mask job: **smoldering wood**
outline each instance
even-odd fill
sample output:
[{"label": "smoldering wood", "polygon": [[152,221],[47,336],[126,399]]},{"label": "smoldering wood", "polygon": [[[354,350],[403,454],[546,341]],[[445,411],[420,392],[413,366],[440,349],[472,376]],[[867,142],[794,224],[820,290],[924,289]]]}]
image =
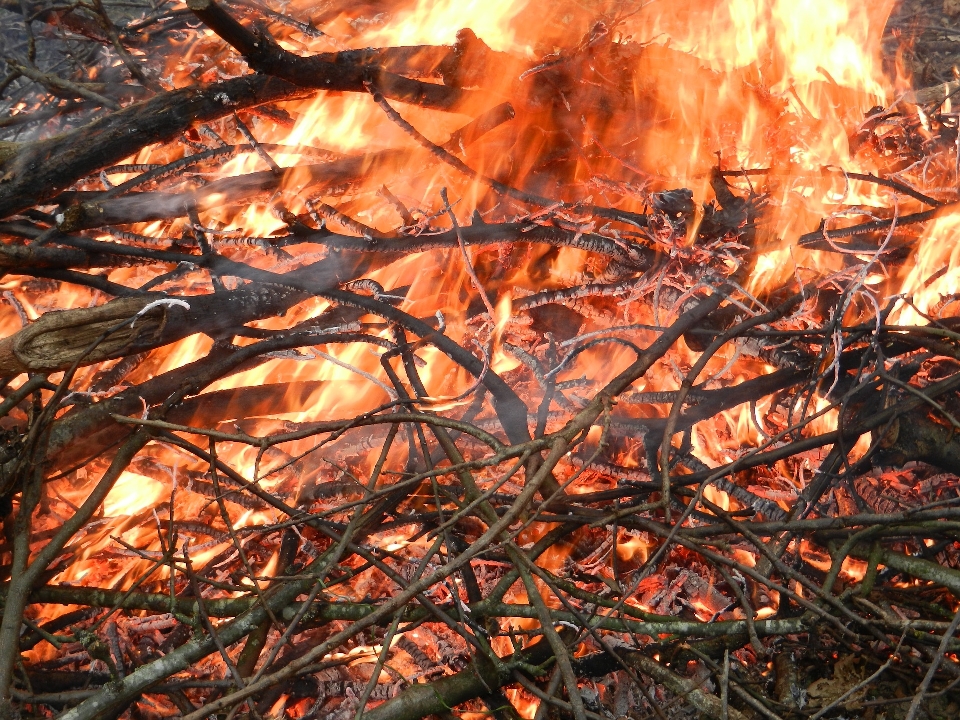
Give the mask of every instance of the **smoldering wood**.
[{"label": "smoldering wood", "polygon": [[[382,69],[379,65],[365,62],[370,59],[381,59],[374,53],[352,53],[342,58],[338,55],[303,57],[286,51],[268,34],[262,31],[248,29],[212,0],[191,0],[187,7],[201,20],[243,55],[252,68],[264,74],[281,78],[298,86],[324,90],[364,92],[366,83],[373,83],[392,99],[444,110],[478,110],[477,104],[484,101],[468,91],[441,85],[418,82]],[[470,109],[471,99],[474,107]]]},{"label": "smoldering wood", "polygon": [[[55,198],[64,209],[56,218],[59,231],[68,232],[111,225],[122,225],[186,216],[189,207],[200,212],[229,203],[245,203],[282,188],[285,193],[335,191],[362,186],[364,177],[371,168],[397,173],[422,167],[424,160],[420,154],[403,151],[384,151],[337,159],[317,165],[299,165],[277,172],[256,172],[212,182],[192,192],[173,194],[156,192],[136,193],[115,197],[119,188],[103,193],[104,200],[68,194]],[[501,103],[453,133],[447,145],[459,152],[485,134],[513,117],[512,107],[507,103]]]}]

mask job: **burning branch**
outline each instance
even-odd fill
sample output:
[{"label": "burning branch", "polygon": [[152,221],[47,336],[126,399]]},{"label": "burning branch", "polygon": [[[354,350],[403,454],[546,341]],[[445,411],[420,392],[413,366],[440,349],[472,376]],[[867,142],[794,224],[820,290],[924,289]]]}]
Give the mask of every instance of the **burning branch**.
[{"label": "burning branch", "polygon": [[[5,273],[0,338],[0,718],[283,717],[302,718],[550,717],[683,716],[689,709],[716,718],[829,716],[909,700],[908,715],[956,697],[960,358],[954,261],[939,248],[955,229],[958,124],[949,107],[882,104],[878,76],[852,81],[843,68],[819,68],[816,81],[801,76],[781,29],[769,30],[770,58],[727,62],[633,39],[653,36],[644,15],[596,18],[582,7],[527,46],[466,29],[431,46],[387,35],[368,7],[354,13],[192,1],[121,12],[98,1],[59,9],[0,2],[0,12],[17,14],[23,47],[10,52],[0,97],[16,113],[0,122],[0,268]],[[85,66],[38,28],[67,27],[100,53]]]}]

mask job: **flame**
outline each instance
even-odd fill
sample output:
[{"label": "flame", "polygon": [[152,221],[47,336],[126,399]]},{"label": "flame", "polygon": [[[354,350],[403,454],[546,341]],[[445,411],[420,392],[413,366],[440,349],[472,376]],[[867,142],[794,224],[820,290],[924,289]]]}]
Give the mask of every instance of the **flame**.
[{"label": "flame", "polygon": [[731,509],[731,503],[729,495],[725,492],[709,484],[704,490],[703,494],[706,499],[721,508],[722,510],[727,511]]},{"label": "flame", "polygon": [[114,517],[122,515],[132,515],[152,507],[159,503],[167,490],[161,483],[151,478],[126,470],[119,478],[105,499],[103,507],[105,515],[109,517]]},{"label": "flame", "polygon": [[693,95],[701,90],[685,83],[677,91],[680,110],[686,112],[688,134],[675,144],[696,150],[692,160],[713,161],[712,153],[721,148],[708,146],[703,140],[724,135],[723,125],[740,130],[733,135],[738,141],[738,160],[747,166],[750,160],[762,162],[771,148],[758,133],[771,109],[763,107],[763,99],[743,92],[743,84],[759,81],[795,112],[805,113],[818,122],[818,136],[791,148],[792,159],[813,170],[817,163],[837,163],[849,159],[841,112],[861,117],[864,111],[886,98],[891,88],[877,61],[882,30],[893,4],[891,0],[866,4],[829,0],[733,0],[729,2],[672,3],[669,11],[652,7],[650,15],[642,15],[630,28],[634,34],[657,38],[657,43],[682,48],[701,61],[704,67],[727,76],[719,78],[719,88],[714,87],[703,114],[695,112]]},{"label": "flame", "polygon": [[[800,270],[824,273],[840,266],[838,257],[796,248],[796,240],[840,203],[889,204],[874,188],[820,172],[827,165],[865,172],[875,169],[851,157],[847,137],[869,108],[892,100],[895,84],[883,76],[878,61],[881,32],[894,0],[866,3],[832,0],[691,0],[654,4],[612,24],[624,45],[648,43],[632,58],[635,86],[628,89],[639,117],[649,110],[650,123],[605,123],[599,115],[564,120],[563,129],[578,150],[596,143],[634,164],[650,191],[683,185],[693,190],[697,214],[676,243],[687,250],[695,246],[704,203],[713,199],[709,171],[719,163],[723,169],[762,168],[770,170],[773,211],[759,237],[748,289],[758,294],[780,285]],[[253,120],[249,124],[260,142],[283,146],[270,154],[283,169],[304,166],[307,148],[327,150],[333,156],[364,156],[377,184],[376,152],[403,150],[404,170],[391,188],[417,219],[431,214],[441,187],[456,187],[458,217],[489,209],[484,189],[432,161],[363,94],[318,93],[313,99],[284,104],[295,120],[291,128]],[[539,13],[553,20],[552,11],[526,2],[420,0],[411,8],[379,20],[348,18],[356,34],[339,41],[350,47],[454,44],[459,29],[470,27],[487,46],[534,65],[533,57],[554,51]],[[392,390],[377,349],[319,346],[303,350],[305,358],[334,357],[338,363],[279,358],[221,380],[204,391],[231,390],[278,382],[313,381],[321,383],[298,403],[301,411],[270,415],[297,421],[356,416],[385,401]],[[366,273],[388,292],[404,288],[398,308],[427,319],[442,307],[446,335],[459,344],[472,335],[471,301],[477,294],[460,256],[438,251],[407,256]],[[299,191],[300,172],[291,172],[271,202],[247,205],[241,212],[224,205],[202,213],[204,225],[264,238],[285,227],[271,203],[278,201],[293,213],[305,213],[307,199],[331,203],[375,229],[396,227],[396,211],[377,201],[367,185]],[[541,256],[528,249],[523,268],[500,278],[494,317],[485,319],[493,372],[506,373],[523,365],[502,346],[517,319],[513,308],[523,292],[580,284],[604,273],[586,251],[563,248]],[[894,318],[901,323],[926,323],[920,313],[935,314],[960,281],[960,214],[937,219],[922,235],[916,261],[897,279],[873,273],[866,282],[911,294],[920,312],[904,304]],[[60,580],[97,579],[93,556],[108,545],[112,532],[140,550],[157,552],[160,541],[122,522],[161,503],[171,489],[157,479],[127,470],[107,498],[103,515],[112,521],[85,539],[77,561]],[[471,166],[523,188],[547,141],[513,136],[508,129],[468,155]],[[690,434],[694,454],[712,467],[731,461],[742,446],[758,446],[765,440],[745,406]],[[474,381],[433,346],[415,348],[423,382],[431,398],[455,397]],[[198,334],[150,356],[143,375],[157,375],[207,355],[213,341]],[[402,114],[434,141],[442,142],[469,117],[400,105]],[[613,376],[631,352],[622,347],[588,350],[579,358],[596,384]],[[250,324],[259,329],[279,329],[322,315],[330,304],[310,299],[285,315]],[[645,534],[625,534],[615,550],[623,562],[644,563],[656,544]],[[223,444],[221,458],[249,479],[262,460],[253,449]],[[523,108],[539,78],[497,77],[497,89]],[[204,78],[219,40],[208,32],[184,56]],[[216,176],[232,177],[265,170],[263,158],[248,152],[223,163]],[[196,518],[211,500],[191,491],[177,492],[177,516]],[[659,391],[678,386],[664,361],[644,381],[646,390]],[[555,546],[538,560],[543,567],[558,572],[570,558],[570,546]],[[62,290],[55,299],[60,309],[94,303],[88,290]],[[402,536],[386,535],[375,539],[385,549],[402,555],[422,547]],[[19,298],[30,320],[43,310],[20,291],[20,279],[13,276],[1,286]],[[272,522],[267,514],[230,508],[231,521],[238,527]],[[131,163],[165,162],[178,151],[157,146],[141,151]],[[539,704],[519,690],[507,694],[522,717],[533,717]],[[368,662],[381,648],[364,646],[328,657]],[[169,225],[157,222],[137,226],[134,231],[150,238],[173,234]],[[9,303],[0,316],[0,331],[8,336],[20,323]],[[224,548],[224,543],[214,541],[191,557],[199,565]],[[836,429],[836,410],[810,425],[810,433]],[[728,494],[709,486],[704,496],[726,510],[732,506]],[[536,541],[553,526],[533,524],[518,538],[523,542]],[[140,270],[118,267],[107,276],[115,282],[129,282]],[[295,262],[304,262],[316,247],[286,247]],[[260,468],[264,489],[273,490],[285,480]],[[849,579],[862,577],[864,564],[852,560],[842,568]],[[141,558],[124,565],[125,581],[147,566]],[[718,609],[699,599],[693,605],[708,620]],[[329,39],[304,44],[312,53],[331,49]],[[733,556],[752,568],[757,558],[736,548]],[[290,457],[309,448],[306,442],[281,448]],[[270,576],[279,561],[275,552],[260,570]],[[469,261],[479,267],[485,250],[470,248]],[[511,652],[506,637],[493,640],[497,652]],[[730,183],[742,191],[749,187],[747,179],[732,176]],[[237,140],[237,129],[227,120],[221,130]],[[763,418],[771,400],[763,399],[755,412]],[[756,618],[774,615],[773,607],[760,607]],[[601,429],[593,427],[588,440],[597,445]],[[514,627],[534,628],[536,621],[517,620]],[[524,603],[522,587],[506,597]],[[284,696],[274,706],[275,715],[285,712]],[[391,330],[370,330],[393,342]],[[825,562],[804,547],[811,563]],[[308,18],[310,7],[289,10]],[[558,603],[542,585],[547,604]],[[610,321],[619,307],[594,325]],[[817,411],[829,402],[816,398]]]},{"label": "flame", "polygon": [[[837,183],[818,178],[821,165],[850,165],[846,139],[851,120],[890,95],[892,84],[883,77],[877,62],[880,34],[893,0],[868,5],[818,0],[790,3],[783,0],[698,0],[665,6],[654,4],[615,26],[623,37],[655,39],[637,60],[637,77],[653,77],[652,85],[636,88],[638,106],[644,106],[643,92],[656,94],[660,122],[643,129],[639,142],[656,172],[692,187],[698,199],[708,200],[707,172],[721,151],[724,168],[770,166],[787,176],[778,199],[783,208],[771,225],[770,236],[783,238],[783,243],[758,254],[749,286],[754,291],[782,282],[799,262],[827,265],[836,261],[789,249],[794,239],[811,226],[806,221],[820,212]],[[549,24],[528,22],[536,13],[525,4],[496,0],[487,3],[420,0],[414,7],[370,20],[348,19],[358,34],[350,43],[377,46],[453,43],[460,28],[469,27],[491,48],[525,57]],[[321,147],[347,155],[411,146],[403,132],[381,114],[367,95],[321,93],[311,100],[287,104],[296,119],[292,129],[266,123],[252,124],[261,142],[283,143],[294,155],[275,154],[283,166],[295,165],[297,147]],[[415,313],[421,297],[442,308],[452,331],[463,309],[450,302],[452,293],[468,284],[461,272],[444,279],[450,293],[442,292],[420,258],[411,262],[400,261],[371,275],[391,277],[384,287],[410,284],[403,309]],[[234,378],[233,384],[262,382],[281,368],[300,379],[328,377],[347,382],[359,391],[354,407],[371,392],[371,385],[342,368],[313,369],[280,360]],[[284,225],[266,206],[252,205],[236,216],[225,210],[210,211],[208,220],[253,235],[265,237]],[[404,106],[403,113],[437,141],[464,121],[458,116]],[[549,274],[558,284],[582,275],[587,253],[564,247],[550,263]],[[348,349],[334,353],[349,364],[382,380],[384,374],[370,354]],[[247,152],[222,166],[222,177],[264,169],[260,156]],[[503,294],[498,301],[494,337],[501,337],[510,320],[509,294]],[[494,343],[493,370],[505,373],[521,364]],[[160,370],[184,363],[206,348],[183,344]],[[676,72],[674,47],[693,60],[679,87],[671,79]],[[350,214],[380,219],[383,213],[365,202]],[[431,362],[424,381],[443,377],[453,366],[434,368]],[[432,169],[424,176],[428,193],[441,182]],[[326,392],[316,403],[349,409]],[[287,196],[293,210],[302,210],[303,198]],[[759,437],[741,420],[738,434]],[[483,154],[474,159],[480,169],[493,160]],[[323,51],[330,41],[321,38],[312,49]],[[459,388],[469,380],[457,370]],[[596,367],[614,368],[608,357]],[[695,223],[688,227],[688,244],[692,241]],[[773,131],[775,125],[791,126],[789,131]],[[296,179],[290,179],[285,190],[294,191]]]},{"label": "flame", "polygon": [[[505,690],[505,694],[518,715],[525,720],[534,720],[541,701],[524,690],[520,689],[512,688]],[[485,720],[489,715],[485,713],[465,713],[461,716],[466,720]]]},{"label": "flame", "polygon": [[[821,168],[831,166],[862,172],[873,170],[852,159],[847,138],[871,107],[883,105],[893,97],[893,83],[883,75],[879,62],[881,32],[894,2],[858,3],[829,0],[733,0],[729,2],[670,3],[669,11],[655,4],[627,23],[632,36],[657,39],[640,58],[640,76],[657,79],[635,91],[640,95],[654,94],[661,110],[659,126],[646,133],[645,144],[649,170],[692,188],[696,198],[708,199],[707,177],[719,154],[723,169],[770,168],[777,211],[762,233],[760,245],[774,243],[757,256],[748,287],[753,293],[782,286],[799,267],[836,268],[838,259],[795,248],[797,237],[813,228],[844,191],[846,202],[876,203],[881,199],[874,188],[823,178]],[[681,49],[699,63],[700,70],[690,64],[674,48]],[[676,72],[684,73],[679,86],[669,81]],[[730,182],[746,190],[749,186],[740,178]]]},{"label": "flame", "polygon": [[398,14],[390,23],[373,32],[369,38],[371,46],[434,44],[452,44],[459,29],[469,27],[493,49],[504,51],[524,51],[525,45],[519,43],[510,23],[526,8],[527,2],[512,0],[418,0],[417,5],[411,10]]},{"label": "flame", "polygon": [[937,317],[943,309],[945,316],[954,316],[960,308],[952,302],[960,285],[960,214],[954,213],[937,219],[925,229],[920,238],[919,245],[912,264],[905,267],[905,276],[902,282],[901,293],[912,300],[912,304],[903,303],[891,318],[892,322],[907,325],[925,325],[929,323],[924,316]]},{"label": "flame", "polygon": [[620,559],[627,562],[636,560],[640,564],[646,563],[650,550],[656,546],[647,533],[640,533],[635,535],[621,530],[623,537],[617,544],[617,554]]}]

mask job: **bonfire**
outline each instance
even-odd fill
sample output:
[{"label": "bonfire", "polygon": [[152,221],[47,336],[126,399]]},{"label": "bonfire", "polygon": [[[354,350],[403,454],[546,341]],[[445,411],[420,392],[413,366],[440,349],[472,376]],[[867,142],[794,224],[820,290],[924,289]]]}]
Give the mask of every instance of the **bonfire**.
[{"label": "bonfire", "polygon": [[942,718],[960,714],[960,140],[954,82],[920,88],[901,57],[882,53],[893,1],[528,2],[215,0],[49,3],[3,0],[0,140],[0,717],[74,720],[187,718],[402,719]]}]

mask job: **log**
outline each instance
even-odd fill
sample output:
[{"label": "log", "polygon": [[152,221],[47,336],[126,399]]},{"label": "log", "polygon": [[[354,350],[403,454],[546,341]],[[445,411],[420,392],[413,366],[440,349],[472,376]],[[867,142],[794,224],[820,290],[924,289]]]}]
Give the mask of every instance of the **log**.
[{"label": "log", "polygon": [[283,313],[307,295],[290,290],[260,287],[174,300],[158,293],[119,298],[98,307],[49,312],[18,332],[0,341],[0,376],[11,376],[26,372],[49,373],[67,369],[74,364],[84,366],[141,352],[172,343],[199,332],[214,336],[249,321]]},{"label": "log", "polygon": [[918,105],[941,104],[948,98],[955,97],[960,88],[960,80],[956,80],[910,91],[899,97],[902,102]]}]

